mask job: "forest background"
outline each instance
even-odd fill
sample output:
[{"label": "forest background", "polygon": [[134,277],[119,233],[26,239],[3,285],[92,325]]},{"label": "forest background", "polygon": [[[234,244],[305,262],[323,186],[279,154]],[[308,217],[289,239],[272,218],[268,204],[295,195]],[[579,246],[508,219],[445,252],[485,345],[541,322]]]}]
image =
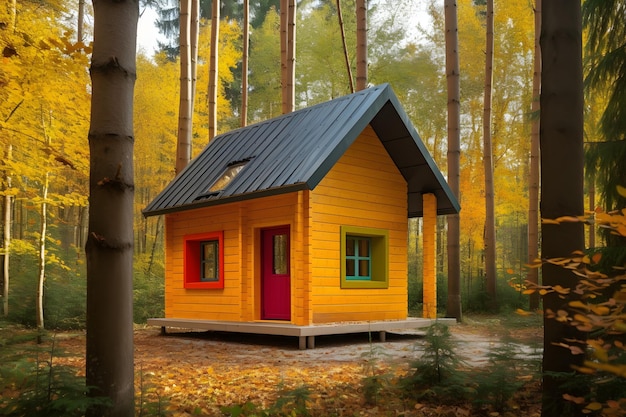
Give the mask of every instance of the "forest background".
[{"label": "forest background", "polygon": [[[9,297],[3,296],[5,314],[13,321],[29,325],[42,323],[51,328],[84,327],[86,280],[84,247],[87,232],[89,152],[86,138],[89,129],[90,87],[89,75],[91,10],[87,4],[84,34],[77,31],[78,1],[49,0],[44,2],[14,1],[16,13],[0,7],[0,37],[3,47],[0,71],[0,192],[3,197],[3,257],[11,259],[2,273],[11,277]],[[492,126],[497,242],[496,246],[499,308],[512,309],[529,305],[519,285],[526,277],[528,220],[528,192],[534,38],[534,21],[532,1],[496,1]],[[135,256],[134,269],[135,322],[162,315],[164,275],[163,226],[161,217],[145,219],[140,212],[174,176],[178,119],[179,67],[176,55],[163,44],[163,51],[155,54],[138,53],[135,93]],[[445,175],[447,146],[445,57],[443,7],[433,0],[427,7],[429,26],[419,28],[411,11],[423,10],[416,0],[371,0],[368,9],[369,84],[390,83],[437,164]],[[461,265],[463,310],[480,312],[489,306],[485,284],[483,240],[485,217],[482,141],[485,43],[485,5],[480,1],[458,0],[461,77]],[[326,1],[302,1],[298,3],[296,107],[301,108],[350,93],[335,2]],[[252,3],[249,73],[249,124],[281,115],[279,16],[271,0]],[[217,131],[221,133],[240,127],[242,38],[238,1],[225,3],[221,16]],[[210,39],[210,20],[201,20],[192,155],[196,155],[208,142],[208,83]],[[420,220],[410,219],[409,308],[419,314],[421,309]],[[446,291],[445,221],[441,218],[438,224],[438,305],[445,309]],[[604,107],[600,97],[586,102],[586,141],[598,140],[598,121]],[[344,13],[345,33],[355,34],[355,14]],[[348,51],[356,51],[356,38],[347,36]],[[354,10],[354,0],[341,1],[343,10]]]}]

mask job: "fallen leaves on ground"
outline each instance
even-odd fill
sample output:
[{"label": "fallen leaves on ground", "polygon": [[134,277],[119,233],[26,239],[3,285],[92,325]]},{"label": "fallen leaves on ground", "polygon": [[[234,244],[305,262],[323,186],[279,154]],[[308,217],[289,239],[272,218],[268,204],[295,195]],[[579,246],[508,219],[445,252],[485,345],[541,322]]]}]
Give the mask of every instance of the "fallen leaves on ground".
[{"label": "fallen leaves on ground", "polygon": [[[391,338],[385,343],[368,343],[366,336],[353,335],[333,336],[316,343],[316,349],[297,350],[297,339],[268,336],[211,333],[184,333],[161,335],[156,328],[137,328],[135,332],[135,380],[138,403],[153,410],[161,407],[174,416],[223,416],[221,407],[252,403],[259,411],[270,407],[279,399],[300,388],[307,387],[306,406],[311,416],[456,416],[489,415],[472,408],[470,403],[466,406],[416,403],[382,389],[375,404],[367,404],[361,388],[365,378],[374,374],[395,377],[406,373],[408,363],[420,353],[414,350],[420,339],[415,336]],[[62,337],[60,347],[73,354],[59,359],[64,363],[84,369],[84,335]],[[530,416],[539,414],[539,392],[524,393],[518,413],[501,414],[508,416]],[[456,325],[455,330],[465,342],[479,337],[472,331]],[[481,347],[468,345],[463,353],[472,352],[473,357],[481,355]],[[532,382],[527,385],[533,390],[539,389]],[[479,366],[484,362],[480,360],[475,365]]]}]

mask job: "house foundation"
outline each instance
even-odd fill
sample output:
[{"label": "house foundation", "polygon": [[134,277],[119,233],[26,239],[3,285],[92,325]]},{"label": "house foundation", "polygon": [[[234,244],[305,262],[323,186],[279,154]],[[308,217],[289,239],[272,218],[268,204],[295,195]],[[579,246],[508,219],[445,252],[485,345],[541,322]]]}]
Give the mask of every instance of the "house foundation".
[{"label": "house foundation", "polygon": [[357,333],[378,333],[381,342],[386,341],[386,332],[413,330],[427,327],[436,321],[451,325],[456,324],[456,320],[443,318],[439,319],[411,318],[403,320],[393,320],[358,322],[343,322],[302,326],[276,321],[242,322],[236,322],[194,319],[170,318],[152,318],[147,321],[148,325],[161,327],[162,334],[166,333],[168,328],[172,328],[240,333],[286,336],[293,336],[298,338],[298,345],[300,349],[311,349],[315,347],[315,336]]}]

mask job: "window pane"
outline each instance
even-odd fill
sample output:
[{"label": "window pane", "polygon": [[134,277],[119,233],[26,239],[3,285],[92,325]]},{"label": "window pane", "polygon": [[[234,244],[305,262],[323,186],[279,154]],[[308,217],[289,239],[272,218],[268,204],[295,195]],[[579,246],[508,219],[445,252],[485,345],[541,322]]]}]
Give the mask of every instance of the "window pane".
[{"label": "window pane", "polygon": [[358,247],[359,257],[368,257],[370,256],[369,247],[369,239],[359,239],[358,243]]},{"label": "window pane", "polygon": [[218,264],[218,241],[210,241],[206,242],[201,242],[201,253],[202,257],[201,262],[201,274],[200,281],[217,281],[219,277]]},{"label": "window pane", "polygon": [[352,259],[346,259],[346,276],[349,277],[354,277],[355,275],[355,261]]},{"label": "window pane", "polygon": [[216,258],[215,257],[215,245],[211,243],[206,243],[202,246],[204,250],[203,259],[207,260]]},{"label": "window pane", "polygon": [[346,256],[354,256],[355,254],[355,239],[350,237],[347,237],[346,240]]},{"label": "window pane", "polygon": [[243,162],[238,164],[233,165],[227,168],[223,174],[208,190],[210,192],[214,192],[223,190],[239,173],[243,168],[247,162]]},{"label": "window pane", "polygon": [[287,274],[288,263],[287,244],[287,234],[282,234],[278,235],[273,235],[273,274]]},{"label": "window pane", "polygon": [[364,259],[360,259],[362,260],[359,260],[359,276],[362,277],[368,277],[370,276],[369,269],[369,260]]},{"label": "window pane", "polygon": [[214,264],[208,262],[204,264],[204,270],[203,274],[204,280],[208,281],[216,279],[215,278],[215,268]]}]

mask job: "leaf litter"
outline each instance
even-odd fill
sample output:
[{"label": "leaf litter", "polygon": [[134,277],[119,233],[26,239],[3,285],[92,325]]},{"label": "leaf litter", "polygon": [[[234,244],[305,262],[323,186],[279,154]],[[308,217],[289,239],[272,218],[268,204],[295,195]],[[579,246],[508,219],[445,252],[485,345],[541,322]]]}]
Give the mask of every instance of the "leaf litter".
[{"label": "leaf litter", "polygon": [[[307,388],[306,406],[312,416],[367,416],[372,415],[407,416],[471,415],[471,403],[466,407],[412,403],[395,396],[381,399],[374,405],[365,402],[362,387],[364,378],[374,375],[400,376],[406,373],[408,364],[421,355],[422,332],[387,333],[387,342],[377,342],[377,335],[355,334],[316,337],[316,349],[298,350],[296,338],[290,337],[213,332],[196,332],[178,331],[162,335],[154,327],[136,327],[135,332],[135,382],[137,400],[148,403],[161,402],[171,416],[223,416],[222,407],[252,403],[260,410],[268,408],[283,395],[303,387]],[[451,327],[460,352],[467,366],[480,367],[486,364],[489,349],[501,341],[493,327],[487,331],[470,326],[461,325]],[[62,337],[62,347],[71,355],[59,359],[84,371],[84,334]],[[539,360],[540,354],[530,341],[539,342],[540,336],[536,332],[512,336],[523,341],[518,344],[520,357],[524,359]],[[525,406],[518,416],[538,415],[539,395],[528,395],[529,401],[537,403]]]}]

